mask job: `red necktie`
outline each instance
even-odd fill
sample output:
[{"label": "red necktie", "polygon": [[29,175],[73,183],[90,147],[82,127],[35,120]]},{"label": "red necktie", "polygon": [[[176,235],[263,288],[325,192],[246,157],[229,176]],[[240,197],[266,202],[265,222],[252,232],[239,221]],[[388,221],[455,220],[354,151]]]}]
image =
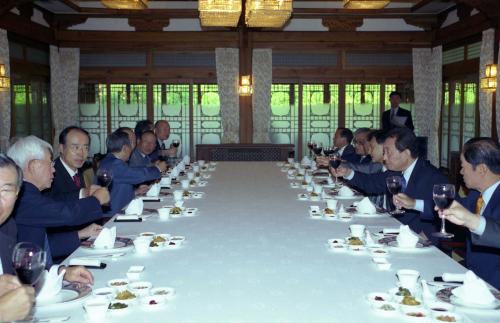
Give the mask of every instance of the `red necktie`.
[{"label": "red necktie", "polygon": [[76,187],[79,189],[81,189],[81,184],[80,179],[78,175],[79,174],[75,174],[72,178],[74,182]]}]

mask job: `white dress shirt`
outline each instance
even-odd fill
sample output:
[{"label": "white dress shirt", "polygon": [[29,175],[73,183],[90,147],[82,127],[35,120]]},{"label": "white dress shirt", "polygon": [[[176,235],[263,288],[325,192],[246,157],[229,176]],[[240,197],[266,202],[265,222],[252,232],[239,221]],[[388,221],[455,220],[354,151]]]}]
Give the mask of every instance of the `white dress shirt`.
[{"label": "white dress shirt", "polygon": [[[65,162],[61,156],[60,158],[61,162],[64,167],[72,179],[73,179],[74,176],[78,174],[78,171],[75,171],[68,166]],[[79,194],[79,199],[85,198],[85,189],[83,188],[81,188]],[[83,184],[82,182],[81,184]]]}]

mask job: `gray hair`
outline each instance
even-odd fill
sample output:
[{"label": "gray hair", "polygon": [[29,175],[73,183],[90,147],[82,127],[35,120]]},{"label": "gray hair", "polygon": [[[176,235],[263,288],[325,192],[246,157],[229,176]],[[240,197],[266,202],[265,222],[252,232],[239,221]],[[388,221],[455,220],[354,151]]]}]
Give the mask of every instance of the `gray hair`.
[{"label": "gray hair", "polygon": [[52,154],[53,150],[51,145],[45,141],[35,136],[29,136],[17,139],[9,148],[7,151],[7,156],[14,160],[19,167],[24,170],[28,163],[32,160],[36,159],[40,160],[44,159],[45,149],[46,149]]}]

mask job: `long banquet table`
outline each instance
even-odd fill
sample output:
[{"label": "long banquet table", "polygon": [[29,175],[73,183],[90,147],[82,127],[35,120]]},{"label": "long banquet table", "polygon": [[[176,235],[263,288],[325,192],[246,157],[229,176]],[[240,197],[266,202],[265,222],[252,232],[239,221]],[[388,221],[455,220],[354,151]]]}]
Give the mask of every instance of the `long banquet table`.
[{"label": "long banquet table", "polygon": [[[287,177],[274,162],[219,162],[206,187],[193,190],[207,192],[203,199],[185,201],[186,206],[199,208],[199,216],[177,218],[162,222],[153,217],[141,223],[110,223],[106,225],[116,225],[119,236],[132,236],[145,231],[187,236],[182,247],[176,250],[167,250],[140,257],[133,252],[113,260],[104,259],[108,266],[105,270],[92,270],[95,280],[94,288],[105,287],[108,280],[115,278],[124,278],[130,265],[145,265],[141,280],[151,281],[154,286],[169,286],[176,289],[176,297],[162,310],[146,312],[138,306],[123,316],[108,315],[108,322],[397,322],[402,319],[379,316],[371,311],[364,297],[370,292],[388,290],[396,285],[395,271],[404,268],[416,269],[429,281],[445,272],[463,273],[466,269],[435,248],[427,252],[410,254],[392,252],[389,259],[393,267],[388,271],[379,271],[368,255],[352,255],[348,253],[333,253],[326,245],[327,239],[347,237],[349,224],[363,222],[372,233],[386,227],[398,227],[399,223],[391,217],[380,219],[355,219],[350,223],[316,220],[309,218],[308,205],[324,205],[324,202],[305,202],[297,200],[297,195],[302,190],[291,189]],[[85,322],[84,311],[81,304],[50,310],[39,311],[39,316],[71,315],[70,322]],[[499,316],[467,315],[471,320],[477,322],[499,322]],[[172,204],[171,197],[160,203],[147,203],[146,207],[158,207],[162,204]],[[71,257],[90,255],[79,249]]]}]

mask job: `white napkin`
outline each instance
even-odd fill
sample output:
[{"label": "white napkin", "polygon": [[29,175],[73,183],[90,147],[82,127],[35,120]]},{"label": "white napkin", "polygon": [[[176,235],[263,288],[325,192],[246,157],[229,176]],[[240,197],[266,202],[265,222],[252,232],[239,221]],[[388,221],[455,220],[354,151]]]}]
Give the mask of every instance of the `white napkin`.
[{"label": "white napkin", "polygon": [[72,266],[93,266],[98,267],[101,265],[101,261],[99,259],[93,258],[75,257],[77,258],[71,258],[69,261],[69,265]]},{"label": "white napkin", "polygon": [[183,162],[186,164],[190,164],[190,157],[189,155],[185,155],[183,158]]},{"label": "white napkin", "polygon": [[415,247],[419,240],[418,236],[414,234],[411,230],[408,225],[401,225],[400,228],[400,232],[397,238],[396,239],[398,243],[398,246],[401,247],[410,248]]},{"label": "white napkin", "polygon": [[343,186],[338,192],[338,195],[344,197],[349,197],[354,196],[354,192],[348,187],[347,186]]},{"label": "white napkin", "polygon": [[358,204],[357,207],[357,211],[364,214],[372,214],[376,213],[376,209],[375,207],[368,197],[364,197]]},{"label": "white napkin", "polygon": [[37,284],[37,288],[40,288],[36,297],[37,301],[47,300],[57,295],[61,291],[63,278],[66,271],[65,269],[58,274],[59,266],[52,266],[49,271],[45,270],[44,271],[40,280]]},{"label": "white napkin", "polygon": [[366,230],[365,235],[365,242],[367,246],[371,246],[375,245],[375,243],[369,231],[370,230]]},{"label": "white napkin", "polygon": [[183,171],[185,168],[185,164],[182,160],[181,162],[179,162],[177,166],[176,166],[179,171]]},{"label": "white napkin", "polygon": [[104,227],[95,240],[93,244],[95,249],[109,249],[113,248],[115,243],[116,237],[116,227],[114,226],[110,228],[105,228]]},{"label": "white napkin", "polygon": [[426,303],[427,302],[433,301],[437,298],[436,297],[430,290],[426,280],[422,280],[421,282],[422,288],[422,297]]},{"label": "white napkin", "polygon": [[138,215],[142,214],[144,203],[142,199],[138,198],[137,198],[133,200],[132,200],[126,208],[125,210],[125,214],[130,215]]},{"label": "white napkin", "polygon": [[156,183],[152,185],[151,186],[147,193],[146,192],[146,196],[151,197],[158,197],[160,192],[160,190],[161,188],[159,183]]},{"label": "white napkin", "polygon": [[339,215],[341,213],[346,213],[345,209],[343,205],[344,204],[340,204],[340,206],[338,211]]},{"label": "white napkin", "polygon": [[173,168],[170,174],[171,178],[177,178],[178,174],[179,176],[179,171],[177,167],[176,167],[174,168]]},{"label": "white napkin", "polygon": [[484,281],[478,277],[470,270],[465,273],[465,279],[463,285],[456,288],[452,290],[452,294],[454,295],[466,303],[485,305],[492,304],[495,300],[495,298]]},{"label": "white napkin", "polygon": [[465,279],[465,274],[446,273],[443,273],[442,278],[444,282],[463,282]]},{"label": "white napkin", "polygon": [[160,183],[159,183],[161,187],[170,187],[171,185],[171,181],[172,181],[170,177],[162,177]]}]

